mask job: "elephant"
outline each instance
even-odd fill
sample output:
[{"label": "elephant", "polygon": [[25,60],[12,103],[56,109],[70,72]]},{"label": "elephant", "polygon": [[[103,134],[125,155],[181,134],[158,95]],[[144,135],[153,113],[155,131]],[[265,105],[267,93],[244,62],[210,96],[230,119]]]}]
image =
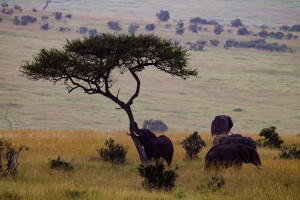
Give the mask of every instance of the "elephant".
[{"label": "elephant", "polygon": [[228,134],[233,126],[233,122],[230,116],[224,115],[217,115],[213,121],[212,120],[211,127],[211,133],[213,137],[215,135]]},{"label": "elephant", "polygon": [[251,163],[259,168],[261,168],[261,161],[257,151],[254,149],[250,147],[244,145],[238,144],[219,144],[214,146],[208,151],[208,152],[205,157],[205,170],[207,170],[213,167],[216,169],[223,167],[227,168],[231,166],[236,166],[241,168],[243,163]]},{"label": "elephant", "polygon": [[139,139],[144,149],[146,155],[149,160],[154,159],[152,158],[157,159],[161,157],[165,159],[168,165],[171,165],[172,160],[174,151],[174,149],[172,141],[167,136],[163,135],[162,135],[158,137],[152,132],[148,129],[138,129],[137,124],[136,125],[136,130],[134,133]]},{"label": "elephant", "polygon": [[226,139],[230,137],[230,138],[233,137],[242,137],[242,135],[234,133],[235,134],[226,135],[228,134],[216,135],[213,140],[213,145],[222,144]]},{"label": "elephant", "polygon": [[256,143],[252,138],[248,137],[228,137],[222,142],[220,143],[223,144],[242,144],[246,146],[252,147],[252,148],[256,149]]}]

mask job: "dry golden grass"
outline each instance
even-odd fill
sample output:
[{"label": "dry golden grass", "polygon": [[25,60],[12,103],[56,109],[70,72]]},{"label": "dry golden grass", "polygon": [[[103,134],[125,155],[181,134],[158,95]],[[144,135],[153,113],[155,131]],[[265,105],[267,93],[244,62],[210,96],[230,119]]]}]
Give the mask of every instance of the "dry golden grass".
[{"label": "dry golden grass", "polygon": [[[130,137],[126,135],[126,131],[110,132],[76,131],[22,130],[18,131],[0,131],[0,136],[12,142],[15,147],[23,143],[29,147],[29,151],[21,152],[20,159],[19,173],[13,178],[9,177],[0,180],[0,199],[26,199],[30,200],[41,199],[49,200],[60,199],[147,199],[241,199],[298,199],[300,184],[300,164],[299,160],[274,159],[280,151],[266,148],[257,148],[262,161],[263,169],[261,170],[250,164],[245,164],[241,170],[231,168],[217,172],[205,173],[204,168],[204,156],[212,144],[212,137],[207,133],[201,133],[200,135],[207,145],[200,153],[200,159],[195,161],[186,161],[184,151],[180,144],[183,139],[190,134],[189,132],[167,133],[173,142],[175,150],[172,168],[177,164],[179,168],[177,172],[179,176],[176,182],[176,187],[170,192],[147,191],[141,186],[142,179],[138,174],[137,168],[140,163],[137,152]],[[104,146],[104,141],[111,137],[117,141],[115,142],[128,146],[127,163],[123,166],[113,166],[109,163],[89,160],[93,156],[97,156],[97,149]],[[56,159],[59,154],[64,161],[72,161],[75,170],[71,172],[62,172],[49,169],[49,158]],[[214,192],[205,185],[214,175],[222,175],[225,181],[225,186],[218,191]],[[284,145],[300,144],[300,137],[296,135],[279,135],[284,141]],[[245,134],[255,139],[260,138],[255,134]]]}]

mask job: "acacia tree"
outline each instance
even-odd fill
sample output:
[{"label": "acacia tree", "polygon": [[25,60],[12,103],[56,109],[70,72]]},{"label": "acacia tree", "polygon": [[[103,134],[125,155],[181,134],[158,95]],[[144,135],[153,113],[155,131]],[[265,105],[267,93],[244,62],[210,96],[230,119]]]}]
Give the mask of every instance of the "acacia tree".
[{"label": "acacia tree", "polygon": [[[135,121],[132,112],[131,106],[134,100],[139,96],[140,88],[140,81],[138,73],[142,71],[147,67],[154,67],[173,76],[177,76],[185,79],[191,76],[197,76],[197,71],[188,67],[188,53],[186,49],[176,46],[169,40],[162,39],[153,35],[119,35],[102,33],[98,35],[84,37],[83,39],[68,40],[62,49],[41,49],[39,53],[33,57],[33,61],[25,61],[20,68],[22,74],[31,80],[47,80],[55,83],[60,81],[64,83],[69,93],[77,89],[81,89],[88,94],[99,94],[108,98],[114,102],[127,113],[129,120],[129,125],[130,135],[135,144],[142,162],[144,165],[148,160],[138,138],[133,134],[136,129]],[[111,89],[116,82],[111,75],[113,71],[119,71],[121,74],[130,73],[137,86],[133,90],[131,97],[125,101],[119,98],[119,93],[113,94]]]}]

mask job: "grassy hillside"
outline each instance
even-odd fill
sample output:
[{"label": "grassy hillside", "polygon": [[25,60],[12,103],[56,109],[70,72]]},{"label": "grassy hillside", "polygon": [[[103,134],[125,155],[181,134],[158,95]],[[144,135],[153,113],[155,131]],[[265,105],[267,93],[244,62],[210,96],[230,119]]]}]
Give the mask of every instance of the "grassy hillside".
[{"label": "grassy hillside", "polygon": [[[267,38],[266,42],[273,43],[286,44],[294,52],[272,52],[253,49],[231,48],[227,50],[222,47],[227,39],[246,40],[257,39],[257,36],[240,36],[236,34],[237,29],[227,26],[234,18],[240,18],[254,34],[262,30],[254,26],[265,24],[271,27],[268,31],[280,31],[271,28],[286,24],[291,26],[297,23],[294,19],[299,15],[299,4],[296,0],[288,3],[281,1],[264,1],[264,11],[254,6],[262,6],[262,2],[252,1],[237,1],[229,3],[225,1],[213,1],[212,6],[204,2],[195,4],[191,1],[185,2],[186,6],[190,11],[182,11],[182,1],[174,1],[169,10],[171,15],[170,28],[165,28],[166,23],[157,23],[155,13],[166,8],[166,3],[155,2],[150,5],[143,1],[136,2],[122,1],[97,1],[97,3],[90,1],[81,1],[77,4],[66,1],[52,1],[46,10],[41,10],[44,4],[33,0],[25,4],[20,1],[14,1],[25,9],[21,12],[16,11],[13,15],[0,14],[1,19],[0,26],[0,130],[9,129],[9,123],[4,118],[7,112],[7,118],[12,124],[13,129],[67,129],[124,130],[128,129],[128,121],[125,113],[115,109],[116,105],[101,96],[86,95],[79,91],[68,94],[63,85],[39,81],[35,82],[20,76],[19,67],[24,60],[29,60],[42,48],[62,48],[67,39],[82,38],[76,31],[83,25],[91,29],[96,28],[98,32],[114,32],[107,28],[106,23],[110,21],[119,21],[123,30],[119,33],[127,33],[128,27],[132,22],[139,24],[138,34],[146,34],[153,33],[162,37],[179,41],[181,45],[199,40],[206,40],[217,39],[221,42],[217,48],[207,44],[204,51],[197,52],[191,51],[190,66],[198,68],[199,78],[184,81],[150,69],[141,74],[141,94],[133,105],[133,113],[140,124],[146,119],[161,119],[168,125],[170,130],[180,131],[189,130],[209,131],[211,122],[215,115],[226,114],[232,116],[234,123],[233,131],[244,133],[250,132],[257,133],[262,129],[270,125],[275,125],[280,133],[299,133],[299,123],[300,115],[299,104],[300,100],[299,61],[300,39],[282,40]],[[195,34],[188,30],[188,20],[193,17],[200,17],[208,19],[215,19],[224,25],[224,32],[220,35],[213,34],[214,26],[208,25],[203,25],[207,30]],[[125,98],[132,90],[133,81],[128,76],[119,76],[115,91],[121,88],[120,97]],[[25,26],[12,25],[13,16],[31,15],[37,17],[37,23]],[[52,13],[57,11],[72,15],[72,19],[55,20]],[[182,35],[174,34],[179,19],[183,19],[186,32]],[[145,31],[145,25],[149,23],[153,23],[157,26],[154,32]],[[39,28],[45,23],[49,23],[50,29],[46,32]],[[59,27],[69,27],[71,32],[60,32]],[[48,20],[41,20],[41,16],[49,16]],[[38,8],[38,12],[32,12],[32,7]],[[300,35],[293,32],[296,37]],[[270,21],[270,16],[275,17]]]},{"label": "grassy hillside", "polygon": [[[123,132],[62,131],[45,131],[41,130],[31,131],[0,131],[0,138],[4,137],[17,147],[22,143],[29,147],[28,151],[21,152],[19,159],[19,173],[13,178],[0,179],[0,199],[24,199],[28,200],[39,199],[49,200],[56,199],[141,199],[238,199],[298,199],[300,183],[300,165],[299,160],[274,159],[280,151],[266,148],[258,148],[262,163],[263,169],[259,170],[254,165],[244,164],[241,170],[231,168],[217,172],[212,171],[208,173],[204,171],[204,156],[212,145],[212,136],[207,133],[201,133],[200,135],[207,145],[200,153],[199,160],[191,161],[185,160],[185,152],[180,143],[191,132],[167,133],[173,142],[175,149],[173,162],[171,166],[173,168],[178,165],[178,177],[175,188],[171,192],[147,191],[142,185],[142,179],[138,174],[138,167],[140,163],[136,150],[130,138]],[[104,141],[111,137],[115,138],[116,142],[128,147],[127,162],[124,166],[113,166],[109,163],[105,163],[98,161],[91,161],[90,158],[98,155],[96,150],[104,146]],[[65,161],[71,161],[74,166],[74,170],[68,173],[49,169],[49,159],[56,159],[58,155]],[[223,176],[225,184],[221,189],[214,192],[207,184],[213,176]],[[284,145],[300,144],[300,136],[286,134],[280,136],[284,141]],[[257,140],[258,134],[246,134]]]}]

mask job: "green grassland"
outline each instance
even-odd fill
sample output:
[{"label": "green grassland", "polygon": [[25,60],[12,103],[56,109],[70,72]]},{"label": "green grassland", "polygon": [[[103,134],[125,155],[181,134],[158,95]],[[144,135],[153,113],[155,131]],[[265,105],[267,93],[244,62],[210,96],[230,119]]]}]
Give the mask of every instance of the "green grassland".
[{"label": "green grassland", "polygon": [[[44,131],[40,130],[28,131],[0,131],[0,138],[4,137],[17,147],[22,144],[29,146],[29,151],[22,151],[19,156],[19,171],[14,178],[10,177],[0,180],[0,199],[30,200],[41,199],[45,200],[62,199],[89,199],[94,200],[149,199],[166,199],[226,199],[257,199],[261,200],[272,199],[280,200],[285,199],[298,199],[300,184],[300,160],[275,159],[280,151],[266,148],[258,148],[262,163],[263,170],[251,164],[244,164],[242,169],[229,168],[218,171],[204,172],[204,156],[212,145],[212,136],[208,133],[200,133],[201,138],[206,142],[206,147],[200,152],[198,160],[186,161],[185,152],[180,143],[191,132],[167,133],[173,142],[175,150],[171,168],[178,167],[175,189],[169,192],[159,191],[148,191],[142,185],[143,180],[138,174],[137,168],[140,164],[137,152],[130,137],[124,132],[58,131]],[[91,157],[99,156],[97,149],[104,147],[104,141],[111,137],[118,143],[128,147],[127,162],[123,165],[113,165],[104,162],[91,160]],[[71,162],[74,167],[73,171],[67,171],[51,170],[49,166],[49,159],[56,159],[59,155],[64,161]],[[214,191],[207,185],[213,176],[220,176],[224,177],[225,185]],[[285,146],[300,143],[300,136],[285,133],[282,137]],[[257,134],[246,134],[254,139],[259,139]]]},{"label": "green grassland", "polygon": [[[140,27],[137,34],[154,34],[165,38],[179,41],[182,45],[199,40],[219,39],[221,44],[217,47],[208,45],[203,52],[191,51],[189,66],[198,69],[199,77],[185,80],[170,76],[153,69],[148,69],[141,73],[141,93],[132,107],[136,121],[141,124],[145,119],[162,119],[168,126],[171,131],[195,130],[209,132],[210,124],[215,115],[226,114],[232,116],[234,123],[233,132],[248,133],[257,133],[263,128],[273,124],[278,128],[279,133],[299,134],[300,106],[300,39],[286,40],[265,39],[271,43],[275,42],[288,45],[294,52],[273,52],[251,49],[232,48],[227,50],[223,48],[225,41],[231,38],[238,40],[248,40],[258,38],[253,36],[238,36],[235,28],[227,26],[232,19],[240,18],[254,34],[260,31],[256,26],[263,25],[278,28],[273,31],[279,31],[278,27],[286,24],[290,26],[297,24],[300,9],[298,1],[258,1],[234,1],[230,3],[226,1],[215,1],[192,3],[196,1],[178,1],[166,2],[154,1],[151,5],[145,1],[80,1],[76,4],[69,1],[52,1],[46,10],[41,9],[44,4],[39,1],[29,1],[25,4],[18,0],[14,3],[23,5],[24,10],[11,16],[0,13],[0,71],[0,129],[9,129],[9,122],[3,117],[7,114],[7,118],[12,124],[13,129],[83,129],[107,131],[112,130],[128,130],[128,120],[125,112],[115,109],[116,105],[99,95],[87,95],[80,91],[75,91],[69,94],[63,85],[39,81],[30,81],[20,75],[19,68],[24,60],[29,60],[43,48],[62,48],[67,39],[82,38],[76,31],[81,26],[86,26],[90,29],[95,28],[100,32],[114,32],[107,28],[106,23],[110,21],[118,21],[123,29],[120,33],[127,33],[128,27],[132,22],[137,23]],[[214,26],[204,25],[207,29],[196,34],[188,31],[189,18],[198,17],[209,19],[215,19],[224,25],[224,31],[220,36],[213,33]],[[119,97],[125,99],[131,94],[135,86],[134,81],[130,76],[114,74],[118,81],[115,86],[115,93],[121,88]],[[17,26],[12,24],[13,16],[28,15],[37,16],[38,22],[25,26]],[[171,28],[165,28],[165,23],[157,23],[156,13],[162,10],[169,10],[171,17],[169,21]],[[180,18],[184,21],[186,30],[183,35],[175,34],[176,24]],[[55,20],[52,13],[58,11],[74,16],[70,19]],[[40,19],[44,15],[49,16],[48,22],[51,30],[43,31],[39,28],[45,22]],[[149,23],[153,23],[157,26],[154,32],[147,32],[144,27]],[[58,32],[59,27],[71,27],[71,32]],[[31,7],[36,7],[38,12],[31,12]],[[232,29],[232,33],[225,31]],[[300,36],[299,32],[293,35]]]}]

